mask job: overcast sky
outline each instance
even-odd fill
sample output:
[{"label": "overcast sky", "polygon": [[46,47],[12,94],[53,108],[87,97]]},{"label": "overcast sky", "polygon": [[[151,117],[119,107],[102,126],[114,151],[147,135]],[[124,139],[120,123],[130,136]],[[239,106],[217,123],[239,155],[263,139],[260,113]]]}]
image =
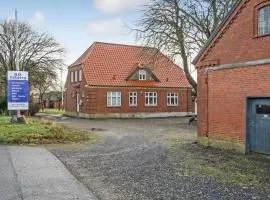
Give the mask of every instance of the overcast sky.
[{"label": "overcast sky", "polygon": [[135,37],[130,32],[128,27],[134,24],[139,15],[138,10],[142,4],[146,3],[146,0],[0,0],[0,15],[2,19],[9,18],[14,18],[14,11],[16,7],[18,11],[19,20],[29,21],[37,31],[43,32],[47,32],[55,37],[58,42],[67,49],[67,53],[66,64],[70,64],[79,57],[82,52],[90,46],[93,41],[98,41],[133,44],[135,43]]},{"label": "overcast sky", "polygon": [[14,12],[17,7],[19,20],[30,22],[36,31],[42,32],[46,32],[54,36],[56,39],[67,51],[65,62],[68,66],[77,59],[94,41],[111,42],[115,43],[134,44],[136,43],[134,34],[130,32],[130,28],[134,25],[139,17],[138,9],[149,0],[0,0],[0,15],[1,19],[10,18],[14,18]]}]

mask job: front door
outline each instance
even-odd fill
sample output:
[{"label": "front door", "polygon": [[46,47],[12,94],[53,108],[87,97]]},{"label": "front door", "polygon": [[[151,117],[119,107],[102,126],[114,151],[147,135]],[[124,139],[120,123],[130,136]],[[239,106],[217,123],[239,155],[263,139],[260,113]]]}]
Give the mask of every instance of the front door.
[{"label": "front door", "polygon": [[76,112],[80,112],[80,97],[78,91],[76,94]]},{"label": "front door", "polygon": [[270,154],[270,98],[253,98],[248,100],[247,121],[248,135],[248,149],[253,152],[263,153],[266,154]]}]

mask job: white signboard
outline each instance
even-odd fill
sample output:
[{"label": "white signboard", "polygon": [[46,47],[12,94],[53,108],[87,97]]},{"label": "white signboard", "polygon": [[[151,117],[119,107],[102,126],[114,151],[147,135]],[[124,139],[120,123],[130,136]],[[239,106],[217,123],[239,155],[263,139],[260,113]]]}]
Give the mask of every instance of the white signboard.
[{"label": "white signboard", "polygon": [[28,100],[28,72],[22,71],[8,71],[8,110],[28,110],[29,105]]}]

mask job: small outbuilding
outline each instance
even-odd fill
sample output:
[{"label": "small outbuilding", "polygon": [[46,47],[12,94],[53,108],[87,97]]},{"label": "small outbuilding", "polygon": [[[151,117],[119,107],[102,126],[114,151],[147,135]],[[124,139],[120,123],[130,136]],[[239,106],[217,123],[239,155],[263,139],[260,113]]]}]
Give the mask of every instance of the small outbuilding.
[{"label": "small outbuilding", "polygon": [[200,141],[213,145],[235,148],[244,152],[254,152],[270,154],[270,0],[239,0],[235,6],[218,29],[213,35],[199,54],[194,61],[198,71],[198,134]]},{"label": "small outbuilding", "polygon": [[45,93],[42,98],[42,104],[43,108],[54,109],[63,109],[62,106],[62,93],[59,91],[52,91]]},{"label": "small outbuilding", "polygon": [[68,69],[68,75],[66,83],[66,87],[65,110],[67,115],[89,118],[101,118],[105,117],[122,118],[166,117],[185,116],[194,112],[194,104],[192,100],[192,89],[186,78],[182,69],[171,61],[171,60],[156,49],[129,45],[94,42]]}]

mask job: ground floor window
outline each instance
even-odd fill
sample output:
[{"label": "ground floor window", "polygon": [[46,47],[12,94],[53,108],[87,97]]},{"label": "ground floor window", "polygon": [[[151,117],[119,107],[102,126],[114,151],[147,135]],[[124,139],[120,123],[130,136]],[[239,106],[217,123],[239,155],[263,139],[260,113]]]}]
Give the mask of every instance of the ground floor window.
[{"label": "ground floor window", "polygon": [[137,92],[130,92],[129,95],[129,106],[137,106]]},{"label": "ground floor window", "polygon": [[155,92],[146,92],[145,95],[145,106],[157,106],[157,93]]},{"label": "ground floor window", "polygon": [[167,105],[170,106],[178,106],[178,94],[176,93],[168,93],[167,96]]},{"label": "ground floor window", "polygon": [[121,92],[107,92],[107,106],[112,107],[117,107],[121,106]]}]

